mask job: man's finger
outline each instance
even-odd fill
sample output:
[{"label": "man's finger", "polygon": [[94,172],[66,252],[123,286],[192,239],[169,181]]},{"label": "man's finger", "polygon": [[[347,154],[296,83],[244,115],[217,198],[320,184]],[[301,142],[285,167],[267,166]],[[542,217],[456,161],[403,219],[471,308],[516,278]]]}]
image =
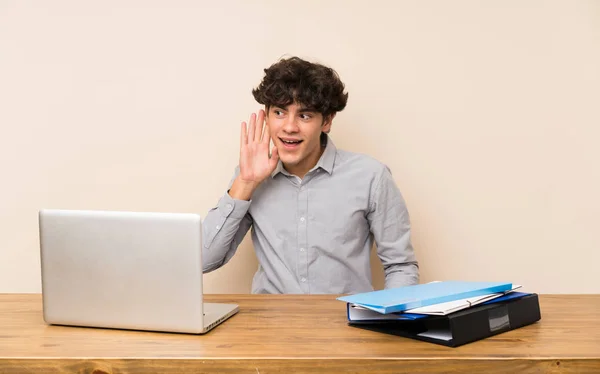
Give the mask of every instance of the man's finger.
[{"label": "man's finger", "polygon": [[[264,119],[264,123],[263,132],[261,140],[263,143],[267,143],[268,144],[270,140],[270,129],[269,127],[266,119]],[[261,111],[263,115],[263,119],[264,118],[266,117],[264,113],[264,111]]]},{"label": "man's finger", "polygon": [[242,122],[241,127],[240,143],[240,147],[245,146],[243,145],[247,144],[248,139],[247,138],[247,126],[245,122]]},{"label": "man's finger", "polygon": [[253,112],[250,118],[250,120],[248,134],[248,140],[251,142],[253,142],[255,138],[256,120],[256,116]]},{"label": "man's finger", "polygon": [[278,149],[275,147],[274,147],[271,152],[271,156],[269,160],[269,162],[271,170],[274,170],[276,167],[278,163],[279,158],[278,155]]},{"label": "man's finger", "polygon": [[257,128],[255,141],[257,142],[261,142],[264,137],[264,111],[260,110],[258,114],[258,117],[256,126]]}]

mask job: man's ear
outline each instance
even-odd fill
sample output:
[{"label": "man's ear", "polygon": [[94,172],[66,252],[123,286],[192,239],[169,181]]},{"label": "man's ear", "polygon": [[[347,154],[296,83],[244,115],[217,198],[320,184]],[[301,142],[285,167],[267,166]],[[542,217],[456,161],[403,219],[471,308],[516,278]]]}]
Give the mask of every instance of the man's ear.
[{"label": "man's ear", "polygon": [[322,126],[322,132],[326,133],[327,134],[330,132],[332,124],[332,122],[336,115],[336,112],[325,117],[324,118]]}]

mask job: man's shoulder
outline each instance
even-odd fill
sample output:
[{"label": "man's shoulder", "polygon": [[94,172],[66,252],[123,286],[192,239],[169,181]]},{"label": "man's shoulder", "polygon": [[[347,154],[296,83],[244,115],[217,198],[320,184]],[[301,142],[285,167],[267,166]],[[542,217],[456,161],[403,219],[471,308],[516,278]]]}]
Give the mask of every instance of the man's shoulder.
[{"label": "man's shoulder", "polygon": [[371,174],[379,174],[387,170],[389,170],[386,164],[371,155],[363,153],[339,149],[338,148],[334,168],[338,167],[341,169],[351,169],[360,171]]}]

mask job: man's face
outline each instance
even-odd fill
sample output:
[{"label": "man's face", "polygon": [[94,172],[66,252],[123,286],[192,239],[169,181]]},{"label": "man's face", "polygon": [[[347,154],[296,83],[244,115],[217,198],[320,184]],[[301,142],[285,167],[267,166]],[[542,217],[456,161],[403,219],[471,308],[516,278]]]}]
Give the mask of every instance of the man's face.
[{"label": "man's face", "polygon": [[296,175],[303,177],[318,161],[321,154],[320,136],[322,132],[329,132],[332,118],[328,118],[324,123],[324,117],[320,113],[308,110],[300,105],[294,103],[284,108],[273,106],[269,108],[266,118],[272,140],[277,148],[279,156],[287,171]]}]

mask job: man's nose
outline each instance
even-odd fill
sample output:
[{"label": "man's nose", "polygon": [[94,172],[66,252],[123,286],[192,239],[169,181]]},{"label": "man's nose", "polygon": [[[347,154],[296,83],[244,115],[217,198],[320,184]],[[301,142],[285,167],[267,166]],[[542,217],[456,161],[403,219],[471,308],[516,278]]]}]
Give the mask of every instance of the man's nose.
[{"label": "man's nose", "polygon": [[298,128],[295,116],[289,116],[286,120],[283,128],[285,132],[291,133],[298,132],[299,130],[299,128]]}]

